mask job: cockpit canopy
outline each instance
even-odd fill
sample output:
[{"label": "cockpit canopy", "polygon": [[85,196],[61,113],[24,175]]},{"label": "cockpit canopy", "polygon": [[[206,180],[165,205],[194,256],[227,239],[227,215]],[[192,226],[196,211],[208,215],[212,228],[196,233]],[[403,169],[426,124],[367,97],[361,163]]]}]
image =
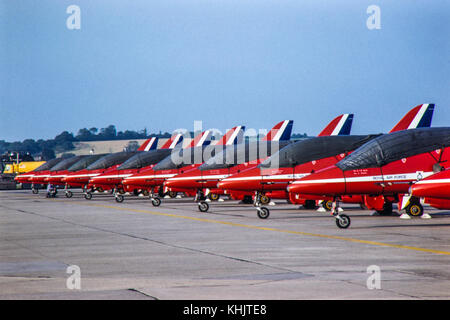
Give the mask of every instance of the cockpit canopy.
[{"label": "cockpit canopy", "polygon": [[105,169],[110,167],[116,165],[120,164],[124,162],[128,159],[133,156],[140,151],[135,151],[137,152],[120,152],[107,155],[99,159],[87,167],[86,169],[89,170]]},{"label": "cockpit canopy", "polygon": [[405,130],[380,136],[368,142],[360,147],[351,154],[336,164],[343,171],[366,168],[381,167],[394,161],[446,147],[450,145],[450,128],[445,127],[443,128],[422,128]]},{"label": "cockpit canopy", "polygon": [[87,156],[83,155],[80,155],[78,156],[73,156],[69,158],[67,158],[60,162],[58,164],[51,168],[51,171],[57,171],[66,170],[74,164],[79,161],[83,158]]},{"label": "cockpit canopy", "polygon": [[64,160],[63,158],[54,158],[56,159],[52,159],[46,162],[34,170],[32,171],[35,172],[45,171],[49,170],[60,162]]},{"label": "cockpit canopy", "polygon": [[363,135],[341,136],[325,136],[317,137],[301,140],[286,146],[260,164],[259,167],[264,168],[271,168],[292,167],[312,161],[329,157],[352,151],[367,142],[379,136],[379,135]]},{"label": "cockpit canopy", "polygon": [[279,150],[292,143],[292,141],[264,141],[249,141],[240,144],[227,146],[225,149],[209,159],[198,168],[201,170],[211,170],[231,167],[248,162],[254,161],[260,159],[264,159],[279,151]]},{"label": "cockpit canopy", "polygon": [[116,169],[120,170],[131,169],[136,169],[145,167],[157,163],[166,157],[171,153],[172,149],[160,149],[154,150],[144,152],[140,152],[136,154],[127,160],[121,165]]},{"label": "cockpit canopy", "polygon": [[94,155],[87,155],[83,158],[77,162],[67,169],[69,171],[73,172],[81,170],[87,168],[88,166],[96,161],[102,157],[103,157],[107,154],[98,154]]}]

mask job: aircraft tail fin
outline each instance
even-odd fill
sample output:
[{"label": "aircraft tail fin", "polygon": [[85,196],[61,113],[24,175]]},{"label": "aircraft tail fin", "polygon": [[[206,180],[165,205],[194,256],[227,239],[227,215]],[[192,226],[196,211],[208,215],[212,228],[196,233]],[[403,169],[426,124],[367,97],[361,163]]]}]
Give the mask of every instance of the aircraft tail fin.
[{"label": "aircraft tail fin", "polygon": [[146,140],[137,150],[140,151],[146,151],[153,150],[157,148],[158,142],[159,139],[157,137],[153,137],[151,138]]},{"label": "aircraft tail fin", "polygon": [[293,120],[285,120],[276,124],[267,134],[262,140],[265,141],[274,141],[289,140],[291,136],[293,124]]},{"label": "aircraft tail fin", "polygon": [[196,136],[190,143],[186,148],[189,148],[202,146],[209,145],[211,142],[212,131],[210,130],[206,130]]},{"label": "aircraft tail fin", "polygon": [[176,133],[172,135],[170,139],[165,142],[165,144],[160,148],[163,149],[174,149],[178,144],[182,143],[183,139],[183,135],[180,133]]},{"label": "aircraft tail fin", "polygon": [[435,104],[422,104],[417,106],[412,109],[393,127],[389,133],[409,129],[419,128],[426,127],[430,127],[434,110]]},{"label": "aircraft tail fin", "polygon": [[318,136],[326,136],[345,135],[349,135],[351,131],[352,124],[354,115],[352,114],[342,114],[331,121],[322,131]]},{"label": "aircraft tail fin", "polygon": [[217,143],[217,145],[230,145],[242,143],[244,134],[245,126],[237,126],[227,131],[223,136]]}]

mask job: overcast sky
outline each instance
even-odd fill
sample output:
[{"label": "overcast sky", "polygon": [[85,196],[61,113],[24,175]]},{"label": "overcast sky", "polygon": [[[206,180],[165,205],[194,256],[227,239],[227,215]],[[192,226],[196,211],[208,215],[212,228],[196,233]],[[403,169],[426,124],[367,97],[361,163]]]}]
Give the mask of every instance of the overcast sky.
[{"label": "overcast sky", "polygon": [[[170,131],[179,128],[193,129],[193,120],[203,120],[204,128],[226,129],[241,124],[257,129],[269,128],[282,119],[294,119],[294,132],[315,135],[334,117],[342,113],[355,113],[352,133],[359,134],[389,131],[405,112],[420,103],[436,103],[433,126],[450,126],[450,0],[329,1],[305,0],[73,0],[0,0],[0,140],[14,141],[29,138],[52,138],[65,129],[76,134],[79,128],[104,127],[113,124],[120,130],[139,130],[146,127],[149,132]],[[65,11],[69,5],[78,5],[81,11],[81,29],[68,30],[66,23],[70,15]],[[381,11],[381,29],[368,30],[366,22],[370,15],[366,11],[370,5],[378,5]]]}]

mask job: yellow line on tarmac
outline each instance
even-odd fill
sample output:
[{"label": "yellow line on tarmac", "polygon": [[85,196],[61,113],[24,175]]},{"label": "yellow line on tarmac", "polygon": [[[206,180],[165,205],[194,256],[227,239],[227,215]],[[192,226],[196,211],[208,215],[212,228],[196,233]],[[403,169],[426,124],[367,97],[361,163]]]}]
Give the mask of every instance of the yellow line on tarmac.
[{"label": "yellow line on tarmac", "polygon": [[109,205],[93,204],[81,204],[85,205],[118,210],[141,213],[145,213],[162,216],[179,218],[184,219],[226,225],[247,228],[252,229],[269,231],[292,234],[338,240],[371,245],[378,246],[390,247],[394,248],[418,251],[446,255],[450,255],[450,252],[424,248],[401,245],[385,243],[373,241],[337,236],[304,232],[299,231],[287,230],[275,228],[255,226],[231,222],[216,220],[186,216],[159,212],[147,210],[135,209],[119,207]]}]

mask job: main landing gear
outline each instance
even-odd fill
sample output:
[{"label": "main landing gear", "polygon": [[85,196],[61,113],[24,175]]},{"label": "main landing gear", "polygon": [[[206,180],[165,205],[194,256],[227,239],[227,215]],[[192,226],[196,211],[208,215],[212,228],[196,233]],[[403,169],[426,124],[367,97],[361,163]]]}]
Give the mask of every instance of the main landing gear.
[{"label": "main landing gear", "polygon": [[424,212],[423,206],[421,205],[420,200],[420,199],[413,197],[411,197],[408,205],[407,205],[405,209],[406,213],[410,215],[415,217],[422,216]]}]

